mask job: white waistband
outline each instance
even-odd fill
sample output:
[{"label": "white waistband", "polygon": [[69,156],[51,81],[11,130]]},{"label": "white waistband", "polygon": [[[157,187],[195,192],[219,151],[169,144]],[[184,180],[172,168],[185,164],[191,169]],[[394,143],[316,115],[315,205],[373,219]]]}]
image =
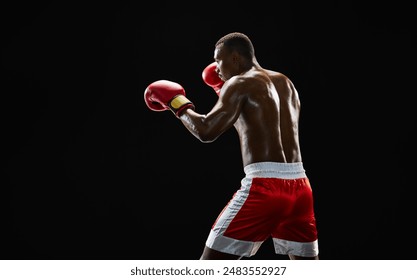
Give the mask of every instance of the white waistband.
[{"label": "white waistband", "polygon": [[245,166],[244,171],[246,175],[246,178],[265,177],[270,177],[288,179],[304,178],[306,175],[302,162],[291,163],[269,162],[259,162],[253,163]]}]

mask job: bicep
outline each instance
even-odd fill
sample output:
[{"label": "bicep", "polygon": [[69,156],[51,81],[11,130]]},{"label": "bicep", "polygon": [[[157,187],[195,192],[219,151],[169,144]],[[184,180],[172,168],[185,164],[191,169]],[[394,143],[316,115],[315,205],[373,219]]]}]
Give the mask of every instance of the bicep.
[{"label": "bicep", "polygon": [[180,117],[183,123],[190,132],[199,139],[204,142],[210,142],[216,139],[227,130],[232,127],[240,115],[241,105],[241,100],[235,97],[232,92],[225,90],[211,110],[205,115],[203,115],[191,110],[187,110],[187,112]]}]

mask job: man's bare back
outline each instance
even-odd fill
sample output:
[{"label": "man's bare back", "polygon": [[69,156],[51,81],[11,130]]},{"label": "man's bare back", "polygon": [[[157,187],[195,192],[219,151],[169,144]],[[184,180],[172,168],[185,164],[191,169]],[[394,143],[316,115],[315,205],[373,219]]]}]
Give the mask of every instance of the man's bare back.
[{"label": "man's bare back", "polygon": [[[238,133],[241,147],[243,164],[245,166],[251,163],[264,161],[285,162],[301,162],[301,156],[298,135],[298,124],[300,104],[298,94],[290,80],[283,74],[269,70],[264,70],[259,65],[242,74],[232,78],[223,86],[226,87],[232,83],[236,83],[234,94],[238,94],[244,99],[240,115],[234,125]],[[219,98],[228,98],[223,95]]]}]

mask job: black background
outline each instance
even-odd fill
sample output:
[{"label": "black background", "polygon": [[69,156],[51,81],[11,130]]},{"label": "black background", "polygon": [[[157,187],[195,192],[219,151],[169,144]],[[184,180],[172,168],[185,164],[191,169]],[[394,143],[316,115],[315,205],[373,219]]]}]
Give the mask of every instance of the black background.
[{"label": "black background", "polygon": [[[321,259],[414,259],[416,250],[415,207],[416,110],[415,105],[416,33],[411,6],[397,1],[393,4],[362,4],[350,1],[300,3],[296,1],[256,1],[246,4],[242,1],[202,2],[78,1],[26,1],[1,4],[2,31],[2,133],[5,173],[2,189],[2,259],[199,259],[211,225],[219,212],[240,184],[243,173],[237,135],[232,129],[212,144],[203,144],[186,131],[171,112],[155,112],[148,109],[143,100],[144,88],[154,80],[167,79],[182,84],[199,113],[207,113],[218,97],[201,79],[201,72],[213,59],[214,44],[218,38],[232,31],[245,32],[252,40],[261,66],[285,73],[296,85],[302,102],[301,141],[304,164],[314,189]],[[267,241],[253,259],[287,259],[274,254],[271,242]]]}]

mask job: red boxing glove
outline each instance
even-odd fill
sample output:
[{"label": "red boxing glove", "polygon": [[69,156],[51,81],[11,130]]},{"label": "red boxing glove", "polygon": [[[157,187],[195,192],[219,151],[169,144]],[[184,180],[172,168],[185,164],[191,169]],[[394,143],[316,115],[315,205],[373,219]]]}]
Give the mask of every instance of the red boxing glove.
[{"label": "red boxing glove", "polygon": [[194,104],[189,100],[185,96],[185,90],[180,84],[166,80],[159,80],[150,84],[146,89],[144,94],[144,98],[145,102],[149,108],[154,111],[160,111],[171,110],[178,118],[185,109],[190,108],[194,109]]},{"label": "red boxing glove", "polygon": [[215,70],[216,70],[217,64],[218,63],[214,62],[210,64],[203,70],[202,75],[202,77],[205,83],[209,86],[213,88],[217,95],[219,95],[222,87],[224,83],[224,81],[220,79],[220,78]]}]

